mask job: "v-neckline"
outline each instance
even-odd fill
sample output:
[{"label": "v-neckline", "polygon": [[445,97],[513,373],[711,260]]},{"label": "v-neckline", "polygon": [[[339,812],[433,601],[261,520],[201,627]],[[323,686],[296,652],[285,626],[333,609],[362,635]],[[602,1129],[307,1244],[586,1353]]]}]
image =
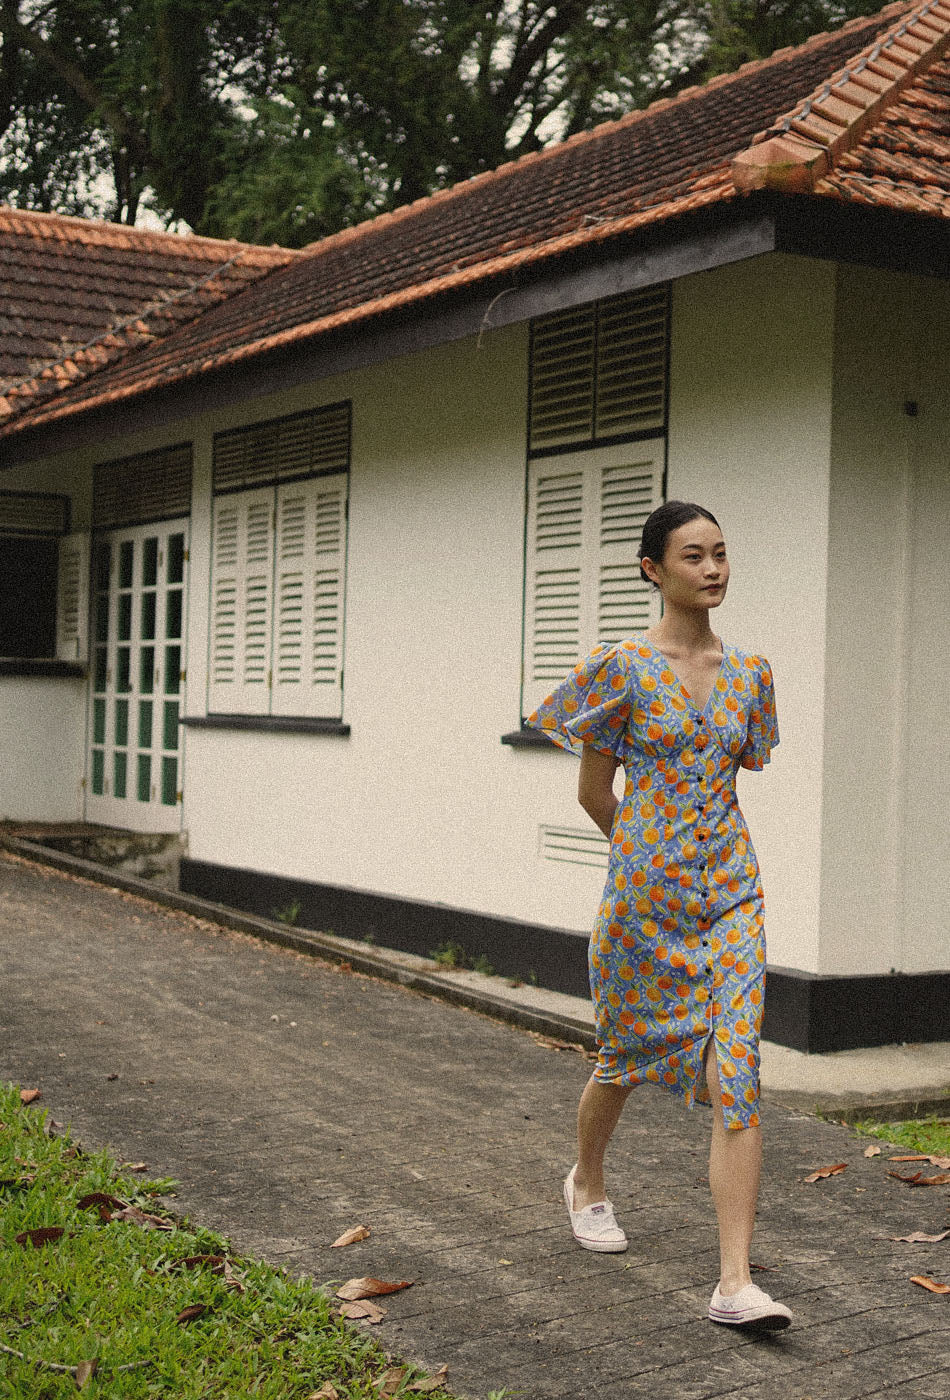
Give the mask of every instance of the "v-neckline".
[{"label": "v-neckline", "polygon": [[681,679],[673,663],[668,656],[653,643],[644,638],[640,639],[649,647],[653,658],[671,671],[682,694],[696,713],[700,715],[704,715],[712,699],[727,662],[728,649],[720,636],[718,640],[722,651],[722,655],[719,667],[715,675],[708,695],[703,705],[699,706]]}]

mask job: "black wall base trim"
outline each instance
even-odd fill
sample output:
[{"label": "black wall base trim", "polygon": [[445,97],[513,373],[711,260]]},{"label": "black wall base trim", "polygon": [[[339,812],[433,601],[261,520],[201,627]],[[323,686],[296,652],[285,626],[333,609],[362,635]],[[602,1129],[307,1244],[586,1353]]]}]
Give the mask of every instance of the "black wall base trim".
[{"label": "black wall base trim", "polygon": [[425,956],[449,942],[459,945],[470,960],[483,956],[498,974],[534,981],[547,988],[585,997],[589,994],[587,971],[587,933],[526,924],[510,919],[343,886],[315,883],[182,857],[180,872],[180,890],[271,919],[296,903],[300,906],[295,921],[300,926]]},{"label": "black wall base trim", "polygon": [[950,970],[916,974],[820,975],[770,965],[767,978],[764,1036],[773,1041],[812,1054],[906,1042],[950,1041]]},{"label": "black wall base trim", "polygon": [[[515,920],[343,886],[312,882],[182,857],[181,891],[270,919],[297,903],[299,926],[426,956],[448,942],[459,944],[469,959],[484,957],[498,973],[572,995],[587,996],[587,933],[525,924]],[[773,1042],[811,1054],[897,1043],[950,1040],[950,972],[853,976],[818,975],[782,967],[768,967],[764,1036]]]}]

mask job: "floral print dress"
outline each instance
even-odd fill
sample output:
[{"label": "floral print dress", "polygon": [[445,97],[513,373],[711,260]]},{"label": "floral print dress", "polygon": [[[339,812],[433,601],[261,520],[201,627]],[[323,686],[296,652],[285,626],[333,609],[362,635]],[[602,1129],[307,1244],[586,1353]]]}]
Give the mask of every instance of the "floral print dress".
[{"label": "floral print dress", "polygon": [[611,834],[608,874],[589,950],[589,971],[599,1042],[596,1079],[626,1086],[652,1081],[682,1096],[688,1104],[710,1101],[702,1064],[706,1042],[714,1036],[726,1126],[735,1130],[758,1124],[759,1050],[765,971],[763,895],[755,853],[736,796],[737,768],[762,769],[778,739],[773,683],[767,661],[727,646],[706,706],[700,712],[661,652],[640,637],[612,646],[598,646],[526,721],[577,755],[585,743],[616,757],[625,770],[625,785]]}]

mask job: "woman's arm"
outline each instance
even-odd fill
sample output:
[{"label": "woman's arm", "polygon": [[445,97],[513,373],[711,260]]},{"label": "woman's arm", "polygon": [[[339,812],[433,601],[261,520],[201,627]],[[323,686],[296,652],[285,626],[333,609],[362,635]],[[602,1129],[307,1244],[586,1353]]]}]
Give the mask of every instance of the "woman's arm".
[{"label": "woman's arm", "polygon": [[613,790],[613,780],[618,761],[613,755],[599,751],[588,744],[583,748],[578,788],[578,801],[606,837],[610,837],[618,802]]}]

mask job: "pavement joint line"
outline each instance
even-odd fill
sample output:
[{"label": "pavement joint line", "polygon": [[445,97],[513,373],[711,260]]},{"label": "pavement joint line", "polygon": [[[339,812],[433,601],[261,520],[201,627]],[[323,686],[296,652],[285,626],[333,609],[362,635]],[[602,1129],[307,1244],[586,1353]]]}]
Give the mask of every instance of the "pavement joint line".
[{"label": "pavement joint line", "polygon": [[[352,970],[487,1016],[492,1020],[564,1042],[566,1046],[587,1053],[597,1049],[593,1022],[547,1008],[530,1006],[470,983],[477,974],[465,970],[463,983],[456,974],[438,972],[424,956],[366,944],[340,935],[301,929],[153,883],[29,839],[0,831],[0,847],[19,857],[139,897],[151,903],[201,919],[292,951],[337,965],[348,965]],[[762,1083],[762,1098],[809,1117],[826,1116],[847,1124],[866,1119],[886,1122],[925,1117],[950,1109],[950,1083],[939,1089],[927,1084],[916,1094],[910,1089],[893,1098],[893,1090],[863,1094],[858,1091],[777,1087]]]}]

